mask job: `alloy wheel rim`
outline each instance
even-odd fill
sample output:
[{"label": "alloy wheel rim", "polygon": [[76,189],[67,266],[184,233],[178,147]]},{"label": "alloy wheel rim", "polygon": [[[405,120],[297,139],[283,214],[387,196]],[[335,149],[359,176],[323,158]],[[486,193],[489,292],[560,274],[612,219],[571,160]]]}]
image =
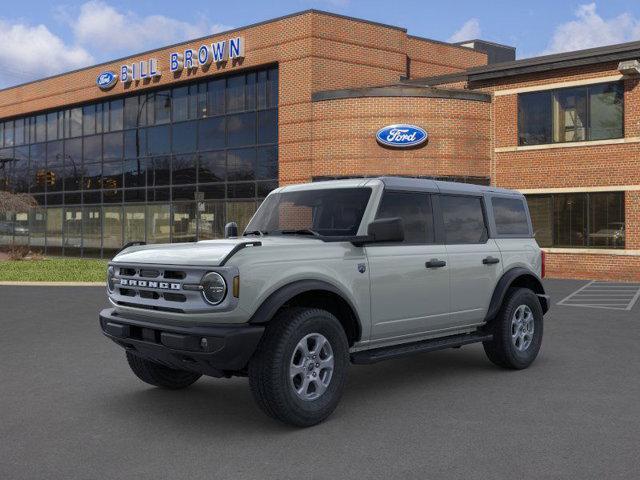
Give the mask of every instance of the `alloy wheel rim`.
[{"label": "alloy wheel rim", "polygon": [[531,309],[528,305],[521,305],[516,308],[513,314],[511,322],[511,337],[513,346],[519,351],[522,352],[528,349],[532,342],[535,330],[535,325],[533,313]]},{"label": "alloy wheel rim", "polygon": [[334,372],[334,357],[331,345],[327,338],[319,333],[310,333],[302,338],[295,347],[291,357],[289,372],[290,384],[298,398],[307,401],[315,400],[324,394],[329,386]]}]

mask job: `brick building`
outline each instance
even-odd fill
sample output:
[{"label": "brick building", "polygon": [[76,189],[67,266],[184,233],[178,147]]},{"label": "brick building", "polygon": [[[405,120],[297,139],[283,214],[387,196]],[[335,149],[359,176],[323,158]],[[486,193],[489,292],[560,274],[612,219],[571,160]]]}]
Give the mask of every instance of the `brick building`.
[{"label": "brick building", "polygon": [[[39,205],[28,212],[12,212],[0,217],[0,244],[28,244],[52,254],[108,257],[128,241],[188,241],[220,237],[225,221],[236,220],[242,228],[265,195],[279,185],[333,178],[390,174],[467,181],[519,189],[528,195],[538,242],[548,250],[548,274],[561,277],[640,279],[640,118],[635,108],[640,100],[639,77],[631,67],[619,69],[619,63],[640,58],[640,42],[517,61],[514,48],[478,40],[452,44],[408,35],[405,29],[311,10],[10,88],[0,91],[0,189],[30,194]],[[412,124],[428,131],[428,141],[416,148],[390,148],[376,141],[376,131],[393,124]]]}]

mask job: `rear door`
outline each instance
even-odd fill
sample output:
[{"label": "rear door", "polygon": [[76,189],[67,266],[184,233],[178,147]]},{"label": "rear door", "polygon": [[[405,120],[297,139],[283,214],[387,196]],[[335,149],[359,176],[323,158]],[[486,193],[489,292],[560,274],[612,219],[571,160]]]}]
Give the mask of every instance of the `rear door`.
[{"label": "rear door", "polygon": [[450,268],[451,302],[451,325],[459,327],[481,323],[485,318],[493,291],[502,272],[502,261],[500,252],[494,239],[489,238],[483,197],[470,195],[441,195],[439,199],[446,245]]},{"label": "rear door", "polygon": [[393,338],[411,338],[422,333],[443,328],[449,325],[449,269],[446,248],[442,243],[436,243],[432,195],[425,192],[397,191],[385,191],[375,218],[388,218],[401,217],[404,225],[405,239],[403,243],[371,244],[366,246],[371,282],[372,342]]}]

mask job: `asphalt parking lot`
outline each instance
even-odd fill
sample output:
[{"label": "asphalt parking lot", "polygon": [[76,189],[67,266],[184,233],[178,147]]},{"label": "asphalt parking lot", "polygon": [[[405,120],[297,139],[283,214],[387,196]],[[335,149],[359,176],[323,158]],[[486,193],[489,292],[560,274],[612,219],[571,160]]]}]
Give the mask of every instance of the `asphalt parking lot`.
[{"label": "asphalt parking lot", "polygon": [[640,305],[618,310],[555,305],[589,282],[548,280],[546,284],[554,305],[545,322],[545,336],[540,356],[530,369],[517,372],[500,370],[488,362],[480,346],[475,345],[367,366],[352,367],[346,394],[334,415],[325,423],[304,431],[283,426],[265,417],[254,404],[245,379],[220,380],[204,378],[185,391],[165,391],[142,384],[130,372],[121,349],[100,335],[96,313],[107,302],[102,287],[0,287],[0,479],[240,479],[245,478],[276,479],[410,479],[443,478],[478,479],[639,478],[637,456],[640,434]]}]

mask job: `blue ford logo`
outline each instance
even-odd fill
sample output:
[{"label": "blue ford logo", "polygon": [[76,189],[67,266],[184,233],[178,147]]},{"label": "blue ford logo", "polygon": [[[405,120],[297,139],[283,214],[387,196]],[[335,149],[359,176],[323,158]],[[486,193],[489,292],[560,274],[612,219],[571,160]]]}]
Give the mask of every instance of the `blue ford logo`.
[{"label": "blue ford logo", "polygon": [[99,88],[103,90],[107,90],[114,86],[117,81],[118,77],[115,73],[110,71],[100,73],[96,79],[96,83]]},{"label": "blue ford logo", "polygon": [[404,124],[393,124],[385,127],[379,130],[376,135],[377,141],[384,145],[397,148],[405,148],[414,147],[422,144],[427,140],[428,136],[427,132],[423,129],[414,125]]}]

